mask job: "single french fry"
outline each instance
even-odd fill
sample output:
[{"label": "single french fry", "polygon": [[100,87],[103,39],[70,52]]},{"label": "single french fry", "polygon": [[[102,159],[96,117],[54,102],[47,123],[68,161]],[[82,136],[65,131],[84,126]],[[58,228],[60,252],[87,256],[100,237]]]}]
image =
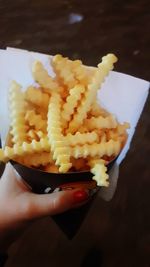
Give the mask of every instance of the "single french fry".
[{"label": "single french fry", "polygon": [[26,141],[26,133],[28,128],[26,124],[25,125],[25,120],[24,116],[25,112],[25,104],[24,95],[21,91],[21,86],[17,83],[14,81],[13,80],[10,86],[9,93],[10,111],[10,115],[11,123],[10,121],[11,129],[11,133],[13,137],[12,139],[13,143],[17,143],[21,144],[24,141]]},{"label": "single french fry", "polygon": [[84,122],[85,126],[86,124],[89,131],[96,129],[106,128],[107,129],[116,128],[117,126],[117,122],[114,116],[112,115],[110,115],[106,117],[105,118],[101,116],[94,118],[96,117],[89,118],[91,119],[86,119]]},{"label": "single french fry", "polygon": [[68,60],[71,62],[72,66],[72,71],[76,80],[81,84],[86,85],[88,84],[89,70],[88,72],[87,68],[83,65],[81,60],[73,60],[75,61]]},{"label": "single french fry", "polygon": [[65,140],[67,141],[69,146],[74,146],[78,145],[91,144],[95,142],[98,142],[99,138],[96,132],[92,131],[94,132],[83,133],[77,132],[73,135],[69,133],[64,137],[64,141]]},{"label": "single french fry", "polygon": [[[99,156],[100,158],[105,155],[112,156],[112,155],[117,156],[120,151],[121,147],[121,143],[118,141],[111,140],[107,142],[103,142],[99,144],[95,143],[91,144],[86,144],[82,146],[77,146],[70,148],[70,156],[74,157],[75,158],[86,158],[87,156],[96,157],[94,156]],[[58,147],[57,153],[59,153],[59,149]]]},{"label": "single french fry", "polygon": [[0,161],[6,162],[7,161],[11,159],[15,159],[16,156],[24,156],[24,155],[36,153],[41,152],[50,152],[50,146],[47,138],[41,138],[40,141],[32,140],[32,142],[31,143],[23,142],[21,145],[17,144],[16,144],[12,147],[5,146],[4,150],[0,149]]},{"label": "single french fry", "polygon": [[107,173],[106,174],[107,170],[107,167],[105,165],[105,161],[100,159],[92,159],[88,162],[91,167],[91,172],[95,175],[91,178],[96,181],[98,186],[103,186],[108,187],[109,185],[108,179],[109,177]]},{"label": "single french fry", "polygon": [[61,99],[60,95],[56,92],[53,92],[51,97],[50,100],[48,111],[48,125],[47,129],[48,133],[48,137],[52,152],[54,153],[53,156],[54,161],[55,159],[57,163],[55,164],[60,166],[59,169],[60,172],[66,172],[70,169],[72,165],[70,161],[70,157],[69,154],[65,154],[64,155],[63,150],[61,152],[57,154],[57,161],[55,156],[55,152],[58,147],[64,149],[68,147],[67,143],[64,139],[62,134],[61,115]]},{"label": "single french fry", "polygon": [[81,84],[76,84],[78,85],[74,85],[76,86],[74,87],[69,91],[69,95],[66,100],[66,102],[63,106],[62,115],[63,120],[67,122],[71,119],[72,114],[73,114],[76,107],[77,107],[78,103],[81,98],[83,93],[84,93],[85,89],[85,88],[86,87]]}]

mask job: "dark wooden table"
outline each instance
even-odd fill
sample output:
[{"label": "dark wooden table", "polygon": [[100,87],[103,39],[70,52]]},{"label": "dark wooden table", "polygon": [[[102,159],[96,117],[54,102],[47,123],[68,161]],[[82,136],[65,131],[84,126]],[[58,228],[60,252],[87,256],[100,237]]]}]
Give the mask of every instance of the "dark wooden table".
[{"label": "dark wooden table", "polygon": [[[150,98],[149,98],[139,123],[129,152],[121,167],[120,175],[116,192],[113,198],[110,202],[97,198],[78,234],[72,241],[68,241],[65,236],[61,233],[53,222],[48,218],[43,219],[34,224],[14,246],[10,250],[10,257],[6,267],[31,266],[49,266],[53,267],[62,266],[79,266],[128,267],[132,266],[146,267],[150,267],[150,171],[149,167],[150,163],[150,146],[149,144],[150,132],[149,124]],[[72,58],[81,58],[85,64],[94,65],[98,62],[101,56],[109,52],[113,52],[118,56],[119,60],[116,70],[149,80],[150,74],[150,36],[149,32],[150,12],[150,2],[147,0],[114,0],[110,1],[98,0],[26,0],[0,0],[0,48],[4,48],[7,46],[22,48],[52,54],[61,53]]]}]

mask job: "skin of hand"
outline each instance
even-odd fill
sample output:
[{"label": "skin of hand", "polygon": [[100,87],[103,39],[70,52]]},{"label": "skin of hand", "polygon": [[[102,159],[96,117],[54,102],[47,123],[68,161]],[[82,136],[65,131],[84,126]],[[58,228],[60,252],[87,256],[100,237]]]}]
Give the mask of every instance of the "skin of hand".
[{"label": "skin of hand", "polygon": [[7,164],[6,168],[3,175],[0,180],[0,251],[6,250],[11,243],[25,230],[27,226],[36,219],[44,216],[57,214],[65,211],[69,209],[77,207],[82,204],[87,203],[89,196],[87,191],[83,189],[70,190],[66,191],[57,192],[49,194],[34,194],[28,186],[24,182],[15,172],[13,168],[10,164]]}]

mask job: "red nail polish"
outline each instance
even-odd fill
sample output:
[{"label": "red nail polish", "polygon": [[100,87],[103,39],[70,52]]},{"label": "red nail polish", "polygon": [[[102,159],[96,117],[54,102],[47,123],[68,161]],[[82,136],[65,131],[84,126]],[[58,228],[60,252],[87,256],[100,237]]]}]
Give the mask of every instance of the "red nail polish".
[{"label": "red nail polish", "polygon": [[89,196],[87,191],[83,190],[79,190],[75,192],[74,193],[73,195],[74,199],[74,203],[77,204],[77,203],[81,203],[87,200]]}]

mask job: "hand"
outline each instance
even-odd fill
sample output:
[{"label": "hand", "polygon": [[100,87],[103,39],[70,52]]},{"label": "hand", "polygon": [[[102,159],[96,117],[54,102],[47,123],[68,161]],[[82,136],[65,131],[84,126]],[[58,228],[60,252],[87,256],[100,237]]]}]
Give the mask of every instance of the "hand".
[{"label": "hand", "polygon": [[[50,194],[44,194],[42,195],[34,194],[28,186],[24,182],[15,172],[13,168],[10,164],[7,164],[5,171],[0,181],[0,245],[5,240],[7,244],[16,237],[16,232],[21,231],[28,225],[28,223],[37,218],[48,215],[52,215],[63,212],[76,206],[87,201],[88,197],[88,193],[82,189],[77,190],[72,190],[57,192]],[[7,248],[4,245],[3,248]]]}]

